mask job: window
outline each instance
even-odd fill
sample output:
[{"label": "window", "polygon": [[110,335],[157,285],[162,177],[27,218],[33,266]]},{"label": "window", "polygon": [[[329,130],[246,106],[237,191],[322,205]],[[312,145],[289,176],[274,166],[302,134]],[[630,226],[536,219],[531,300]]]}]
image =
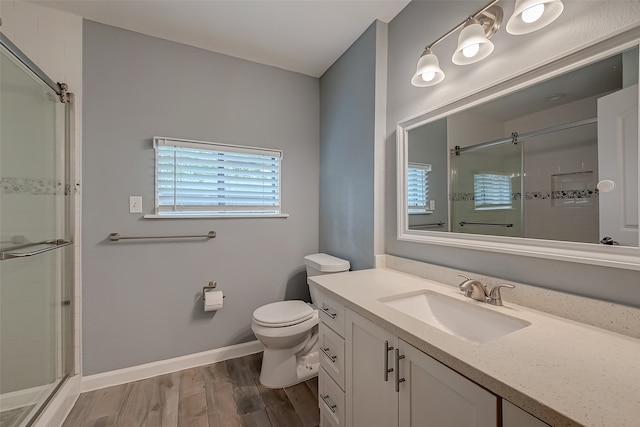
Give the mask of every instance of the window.
[{"label": "window", "polygon": [[154,142],[156,162],[156,214],[160,216],[192,216],[196,215],[213,216],[277,215],[281,214],[280,191],[280,176],[282,151],[205,142],[155,137]]},{"label": "window", "polygon": [[428,176],[432,166],[428,164],[408,163],[407,184],[408,192],[407,196],[408,204],[408,214],[432,213],[429,209],[428,182]]},{"label": "window", "polygon": [[512,208],[512,198],[511,175],[507,174],[491,173],[478,173],[474,175],[474,206],[476,210],[485,210],[508,209]]}]

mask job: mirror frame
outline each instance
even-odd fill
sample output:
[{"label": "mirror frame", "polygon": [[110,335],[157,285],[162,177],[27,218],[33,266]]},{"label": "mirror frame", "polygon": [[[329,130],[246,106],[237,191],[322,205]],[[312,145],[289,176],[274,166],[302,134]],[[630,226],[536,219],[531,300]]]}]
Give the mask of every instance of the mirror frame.
[{"label": "mirror frame", "polygon": [[606,58],[634,47],[640,47],[640,27],[635,27],[567,55],[523,74],[498,83],[487,89],[482,90],[443,106],[417,114],[398,123],[396,131],[397,149],[397,240],[453,247],[588,264],[632,270],[640,270],[640,247],[631,247],[600,245],[592,243],[566,242],[527,238],[469,234],[451,232],[416,230],[409,229],[407,206],[406,183],[406,172],[409,131],[428,123],[468,109],[483,103]]}]

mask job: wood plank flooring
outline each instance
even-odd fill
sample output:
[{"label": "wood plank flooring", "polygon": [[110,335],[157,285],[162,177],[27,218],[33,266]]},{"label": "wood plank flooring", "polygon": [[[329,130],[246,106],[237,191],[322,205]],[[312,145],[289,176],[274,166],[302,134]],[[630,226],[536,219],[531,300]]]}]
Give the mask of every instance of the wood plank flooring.
[{"label": "wood plank flooring", "polygon": [[260,384],[259,375],[262,358],[261,353],[195,368],[81,394],[62,427],[292,427],[318,427],[319,418],[317,378],[283,389],[267,389]]},{"label": "wood plank flooring", "polygon": [[0,412],[0,427],[12,427],[19,426],[22,421],[30,414],[35,405],[28,406]]}]

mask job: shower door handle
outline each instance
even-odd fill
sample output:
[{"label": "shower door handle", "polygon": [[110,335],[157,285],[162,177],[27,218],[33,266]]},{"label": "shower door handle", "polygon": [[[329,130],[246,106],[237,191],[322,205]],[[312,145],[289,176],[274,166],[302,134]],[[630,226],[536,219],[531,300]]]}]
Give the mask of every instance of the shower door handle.
[{"label": "shower door handle", "polygon": [[[72,240],[57,239],[55,240],[50,240],[38,242],[11,248],[9,250],[0,252],[0,260],[6,260],[10,259],[19,258],[29,257],[53,250],[66,246],[73,244]],[[34,246],[39,246],[42,245],[50,245],[50,246],[29,252],[12,252],[18,249],[22,249]]]}]

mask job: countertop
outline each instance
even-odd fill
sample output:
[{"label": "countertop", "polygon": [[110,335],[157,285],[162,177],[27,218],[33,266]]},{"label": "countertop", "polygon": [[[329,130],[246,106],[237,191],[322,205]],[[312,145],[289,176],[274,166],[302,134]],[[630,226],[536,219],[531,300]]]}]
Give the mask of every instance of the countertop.
[{"label": "countertop", "polygon": [[[454,287],[389,269],[373,269],[310,277],[309,285],[344,303],[346,307],[367,318],[459,373],[553,426],[624,427],[640,427],[640,340],[506,302],[501,308],[466,298]],[[486,343],[475,344],[451,335],[392,308],[379,301],[381,298],[419,291],[429,290],[529,322],[529,326]]]}]

